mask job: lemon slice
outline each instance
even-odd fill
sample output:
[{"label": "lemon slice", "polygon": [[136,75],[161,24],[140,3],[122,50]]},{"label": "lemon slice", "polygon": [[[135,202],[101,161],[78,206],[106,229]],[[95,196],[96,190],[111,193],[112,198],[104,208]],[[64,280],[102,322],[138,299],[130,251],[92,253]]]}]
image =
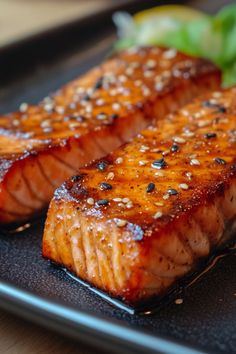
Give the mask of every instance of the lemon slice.
[{"label": "lemon slice", "polygon": [[190,7],[181,5],[162,5],[164,6],[159,6],[149,9],[140,12],[134,15],[134,20],[136,24],[141,25],[144,23],[154,19],[167,18],[182,22],[190,22],[192,21],[206,16],[206,14],[200,11]]}]

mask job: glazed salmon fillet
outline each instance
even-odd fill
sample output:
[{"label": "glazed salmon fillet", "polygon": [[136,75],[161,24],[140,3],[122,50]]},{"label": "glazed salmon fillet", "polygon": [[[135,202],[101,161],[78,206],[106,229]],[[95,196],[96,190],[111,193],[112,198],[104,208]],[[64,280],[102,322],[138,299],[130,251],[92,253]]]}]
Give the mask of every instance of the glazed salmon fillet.
[{"label": "glazed salmon fillet", "polygon": [[54,94],[44,99],[39,105],[33,106],[22,104],[19,111],[1,117],[0,124],[0,222],[6,224],[12,222],[21,222],[31,217],[47,206],[56,188],[80,167],[109,153],[134,136],[153,121],[153,117],[160,119],[167,113],[171,112],[188,101],[194,96],[209,89],[218,87],[220,82],[220,72],[213,65],[204,60],[189,57],[172,49],[161,49],[154,47],[128,50],[112,58],[103,64],[93,69],[82,77],[70,83]]},{"label": "glazed salmon fillet", "polygon": [[155,296],[162,296],[183,277],[196,269],[199,261],[208,257],[212,252],[226,244],[229,240],[236,237],[236,87],[223,91],[215,91],[195,100],[173,114],[168,115],[154,126],[145,130],[131,142],[125,145],[103,159],[79,170],[78,174],[66,182],[56,191],[48,212],[43,241],[43,256],[66,268],[83,280],[131,305],[136,305]]}]

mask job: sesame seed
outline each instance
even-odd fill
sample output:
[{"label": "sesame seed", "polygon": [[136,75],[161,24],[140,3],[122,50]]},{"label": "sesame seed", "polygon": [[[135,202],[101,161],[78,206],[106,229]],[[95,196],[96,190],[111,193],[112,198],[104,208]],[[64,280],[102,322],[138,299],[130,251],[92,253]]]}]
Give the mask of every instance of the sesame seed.
[{"label": "sesame seed", "polygon": [[174,137],[173,140],[174,142],[179,143],[181,144],[186,142],[186,140],[184,138],[180,137]]},{"label": "sesame seed", "polygon": [[96,105],[99,106],[105,105],[103,104],[105,103],[104,99],[100,98],[96,100]]},{"label": "sesame seed", "polygon": [[163,206],[165,204],[162,202],[155,202],[154,204],[157,206]]},{"label": "sesame seed", "polygon": [[169,199],[169,194],[164,194],[163,197],[164,201],[165,200]]},{"label": "sesame seed", "polygon": [[197,124],[198,126],[199,127],[203,127],[207,126],[212,122],[209,120],[200,120],[200,122],[199,120]]},{"label": "sesame seed", "polygon": [[191,180],[192,176],[192,173],[190,172],[186,172],[186,174],[185,174],[188,179]]},{"label": "sesame seed", "polygon": [[146,165],[148,161],[146,160],[140,160],[139,163],[140,166],[145,166]]},{"label": "sesame seed", "polygon": [[100,184],[100,189],[105,190],[111,190],[112,189],[112,185],[108,183],[104,182],[103,182],[101,183]]},{"label": "sesame seed", "polygon": [[109,172],[106,178],[109,180],[113,180],[114,176],[115,176],[113,172]]},{"label": "sesame seed", "polygon": [[100,199],[102,200],[98,200],[97,203],[98,206],[104,206],[108,205],[109,201],[106,199]]},{"label": "sesame seed", "polygon": [[172,48],[170,49],[169,49],[163,52],[163,58],[167,59],[171,59],[175,57],[177,53],[176,49]]},{"label": "sesame seed", "polygon": [[64,114],[65,110],[63,106],[57,106],[55,109],[58,114]]},{"label": "sesame seed", "polygon": [[199,160],[198,160],[194,158],[190,160],[190,165],[200,165],[200,164]]},{"label": "sesame seed", "polygon": [[117,198],[113,198],[113,201],[117,202],[121,202],[122,200],[122,198],[116,197]]},{"label": "sesame seed", "polygon": [[126,208],[128,208],[129,209],[133,207],[133,203],[131,201],[126,204]]},{"label": "sesame seed", "polygon": [[185,183],[181,183],[180,185],[179,183],[179,187],[184,190],[185,190],[189,189],[189,186]]},{"label": "sesame seed", "polygon": [[209,139],[217,137],[217,134],[216,133],[208,132],[210,133],[207,133],[203,136],[208,139]]},{"label": "sesame seed", "polygon": [[155,188],[155,184],[151,182],[151,183],[148,184],[146,190],[147,193],[149,193],[153,192]]},{"label": "sesame seed", "polygon": [[178,193],[179,192],[175,189],[171,188],[167,190],[167,193],[170,195],[177,195]]},{"label": "sesame seed", "polygon": [[124,203],[126,203],[130,202],[130,199],[126,197],[122,199],[123,204]]},{"label": "sesame seed", "polygon": [[119,110],[121,107],[122,106],[118,103],[116,102],[112,104],[112,109],[115,110]]},{"label": "sesame seed", "polygon": [[171,148],[171,152],[177,152],[179,150],[179,146],[177,144],[173,144]]},{"label": "sesame seed", "polygon": [[118,227],[124,227],[127,223],[127,221],[122,219],[115,219],[115,222]]},{"label": "sesame seed", "polygon": [[147,97],[148,96],[152,93],[151,92],[147,87],[143,87],[142,92],[143,96]]},{"label": "sesame seed", "polygon": [[123,83],[127,81],[127,77],[124,75],[119,75],[118,78],[119,81]]},{"label": "sesame seed", "polygon": [[15,126],[19,126],[20,125],[20,121],[16,119],[15,118],[12,122],[12,125]]},{"label": "sesame seed", "polygon": [[170,150],[166,150],[162,152],[163,157],[164,156],[167,156],[170,152]]},{"label": "sesame seed", "polygon": [[214,98],[220,98],[222,95],[222,93],[217,91],[215,92],[213,92],[212,95]]},{"label": "sesame seed", "polygon": [[163,158],[161,159],[155,160],[152,164],[151,166],[154,168],[161,169],[165,167],[167,165],[164,159]]},{"label": "sesame seed", "polygon": [[108,165],[106,162],[102,161],[100,161],[99,163],[98,161],[97,168],[101,171],[107,170],[106,169]]},{"label": "sesame seed", "polygon": [[195,133],[190,131],[185,131],[187,132],[183,133],[183,136],[190,137],[196,136],[195,135]]},{"label": "sesame seed", "polygon": [[148,71],[144,71],[144,77],[149,78],[153,76],[153,72],[149,70]]},{"label": "sesame seed", "polygon": [[21,103],[19,107],[20,112],[26,112],[28,108],[28,104],[26,103]]},{"label": "sesame seed", "polygon": [[115,161],[116,164],[121,164],[123,162],[123,158],[122,157],[118,157]]},{"label": "sesame seed", "polygon": [[221,165],[225,165],[226,163],[226,161],[224,159],[217,157],[213,160],[218,164]]},{"label": "sesame seed", "polygon": [[71,181],[75,183],[76,182],[77,182],[82,179],[82,176],[80,175],[75,175],[71,177]]},{"label": "sesame seed", "polygon": [[142,85],[142,81],[140,80],[136,80],[135,79],[134,84],[136,87],[140,87]]},{"label": "sesame seed", "polygon": [[154,175],[157,177],[161,177],[165,175],[164,174],[162,171],[157,171],[157,173],[156,171]]},{"label": "sesame seed", "polygon": [[96,118],[99,120],[105,120],[107,118],[107,114],[103,113],[98,113],[100,114],[97,114]]},{"label": "sesame seed", "polygon": [[179,305],[183,303],[183,299],[179,298],[175,300],[175,304]]},{"label": "sesame seed", "polygon": [[88,204],[90,205],[94,205],[94,199],[92,198],[88,198],[87,201]]},{"label": "sesame seed", "polygon": [[117,204],[119,205],[118,206],[122,208],[125,208],[127,206],[123,203],[121,202]]},{"label": "sesame seed", "polygon": [[158,219],[162,217],[162,215],[163,215],[161,211],[157,211],[153,216],[154,219]]}]

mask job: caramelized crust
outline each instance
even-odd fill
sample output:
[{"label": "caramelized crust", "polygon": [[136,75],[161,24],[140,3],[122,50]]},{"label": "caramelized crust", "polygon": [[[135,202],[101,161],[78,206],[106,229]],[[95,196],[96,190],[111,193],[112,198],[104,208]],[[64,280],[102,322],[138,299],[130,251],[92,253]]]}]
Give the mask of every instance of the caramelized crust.
[{"label": "caramelized crust", "polygon": [[55,190],[63,181],[74,173],[80,167],[96,159],[106,155],[138,133],[155,119],[161,119],[165,113],[169,113],[188,101],[194,96],[210,88],[218,88],[220,81],[220,75],[218,69],[208,62],[201,59],[191,58],[172,49],[161,49],[155,47],[133,49],[122,53],[93,69],[81,78],[71,82],[53,95],[44,99],[39,105],[35,106],[24,104],[20,105],[20,111],[1,117],[0,128],[0,155],[1,159],[0,168],[0,222],[5,223],[25,220],[47,205]]},{"label": "caramelized crust", "polygon": [[236,229],[236,87],[225,91],[216,92],[206,95],[181,109],[175,114],[170,114],[155,126],[143,131],[137,138],[91,166],[80,169],[78,175],[64,183],[56,192],[49,209],[43,241],[43,255],[48,258],[64,266],[81,278],[131,304],[135,304],[154,295],[162,295],[181,277],[194,270],[198,261],[226,242]]}]

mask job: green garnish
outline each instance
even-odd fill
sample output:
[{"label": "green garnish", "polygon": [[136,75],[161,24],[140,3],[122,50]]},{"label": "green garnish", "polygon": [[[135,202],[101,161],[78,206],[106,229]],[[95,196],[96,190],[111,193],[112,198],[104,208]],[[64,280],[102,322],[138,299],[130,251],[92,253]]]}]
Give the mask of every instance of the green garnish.
[{"label": "green garnish", "polygon": [[[148,15],[145,14],[141,20],[142,14],[135,15],[134,18],[127,14],[117,13],[114,18],[117,26],[120,38],[115,44],[115,50],[119,50],[138,45],[160,45],[166,47],[173,47],[187,54],[207,58],[217,65],[223,71],[223,85],[228,86],[236,84],[236,5],[232,4],[225,7],[216,14],[212,16],[200,13],[196,17],[195,10],[192,10],[194,15],[192,20],[189,22],[189,14],[186,18],[174,15],[174,8],[170,13],[169,18],[167,10],[163,15],[156,7],[152,13],[152,9],[150,9]],[[191,8],[182,7],[183,11],[191,12]],[[179,7],[175,8],[181,12]],[[134,20],[139,16],[138,21]]]}]

